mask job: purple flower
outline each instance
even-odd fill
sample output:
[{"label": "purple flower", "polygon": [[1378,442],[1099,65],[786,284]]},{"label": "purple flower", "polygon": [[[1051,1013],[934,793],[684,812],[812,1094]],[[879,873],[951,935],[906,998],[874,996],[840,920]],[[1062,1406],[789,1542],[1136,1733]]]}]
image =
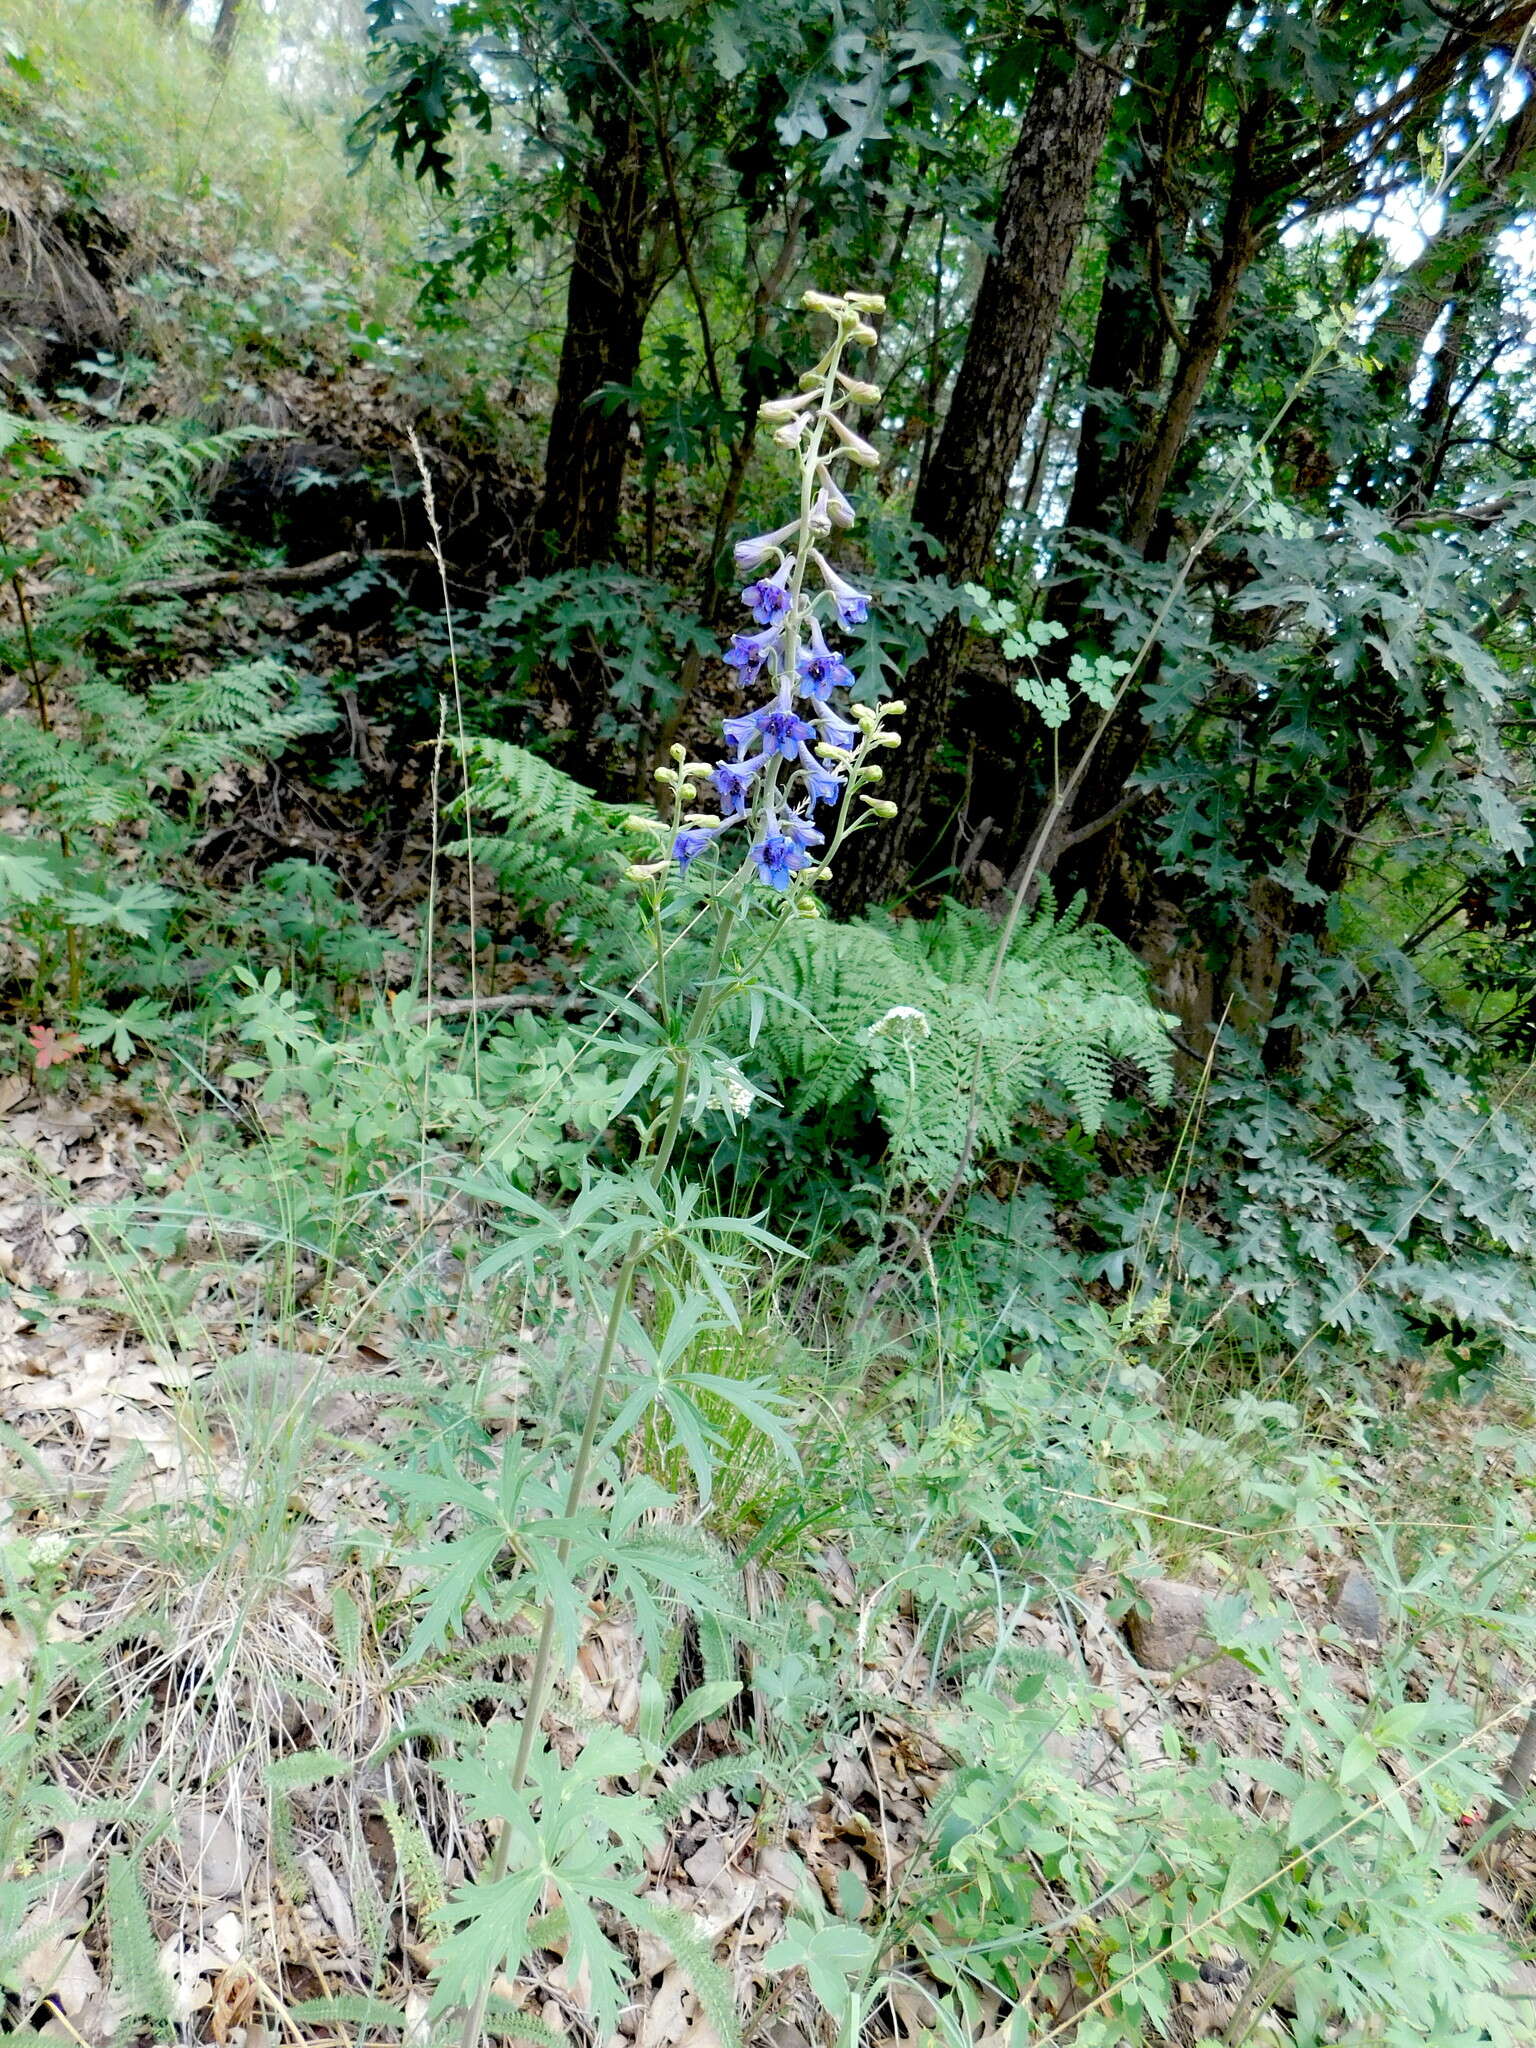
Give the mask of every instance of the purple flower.
[{"label": "purple flower", "polygon": [[824,835],[808,820],[795,813],[789,813],[784,818],[781,829],[784,836],[793,840],[803,851],[824,843]]},{"label": "purple flower", "polygon": [[724,737],[736,760],[740,761],[750,745],[759,738],[761,731],[759,720],[764,715],[761,711],[723,720],[722,727]]},{"label": "purple flower", "polygon": [[[750,764],[739,766],[722,763],[715,768],[711,778],[719,796],[722,812],[727,817],[739,816],[746,811],[752,779],[764,757],[760,754]],[[752,724],[750,720],[728,722],[728,724]]]},{"label": "purple flower", "polygon": [[735,635],[723,658],[726,664],[738,669],[746,680],[755,677],[766,661],[777,665],[778,645],[783,626],[781,622],[769,626],[761,633],[754,635]]},{"label": "purple flower", "polygon": [[784,616],[790,606],[786,586],[794,565],[792,558],[787,557],[771,577],[759,579],[741,591],[742,601],[751,611],[759,625],[767,627]]},{"label": "purple flower", "polygon": [[734,544],[733,554],[736,565],[741,573],[749,575],[761,567],[771,554],[781,549],[783,543],[798,532],[800,520],[796,519],[769,533],[745,538]]},{"label": "purple flower", "polygon": [[751,848],[751,857],[757,865],[761,879],[780,892],[787,891],[793,874],[811,865],[811,856],[794,838],[783,832],[770,830],[763,839]]},{"label": "purple flower", "polygon": [[845,786],[841,778],[816,761],[806,752],[802,752],[802,759],[805,764],[806,782],[811,801],[815,805],[835,805],[841,798]]},{"label": "purple flower", "polygon": [[829,744],[847,752],[856,752],[862,736],[857,729],[843,724],[830,717],[824,717],[820,722],[821,737]]},{"label": "purple flower", "polygon": [[860,592],[839,576],[818,550],[812,549],[811,554],[822,576],[825,588],[832,595],[841,622],[847,627],[867,621],[871,600],[868,594]]},{"label": "purple flower", "polygon": [[754,714],[755,721],[764,738],[765,753],[777,754],[788,760],[796,760],[801,745],[814,737],[814,728],[789,710],[774,706]]},{"label": "purple flower", "polygon": [[798,664],[802,695],[818,701],[824,700],[833,688],[852,685],[853,673],[836,651],[827,647],[818,622],[812,617],[809,627],[810,648],[799,655]]},{"label": "purple flower", "polygon": [[674,839],[672,851],[681,871],[686,872],[691,862],[711,844],[714,835],[712,831],[704,828],[690,827],[679,832]]}]

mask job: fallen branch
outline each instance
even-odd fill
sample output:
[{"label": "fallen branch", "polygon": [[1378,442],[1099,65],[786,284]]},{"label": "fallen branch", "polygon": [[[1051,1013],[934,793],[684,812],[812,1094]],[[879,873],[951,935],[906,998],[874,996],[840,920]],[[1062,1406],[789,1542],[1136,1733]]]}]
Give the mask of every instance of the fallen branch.
[{"label": "fallen branch", "polygon": [[589,999],[580,992],[560,994],[520,990],[497,995],[481,995],[459,998],[433,998],[419,1005],[417,1013],[437,1017],[448,1017],[525,1008],[544,1008],[579,1007]]},{"label": "fallen branch", "polygon": [[434,559],[429,551],[393,548],[361,551],[342,550],[307,564],[212,572],[159,580],[125,593],[132,598],[186,597],[251,588],[279,588],[321,583],[331,577],[366,564],[403,563],[430,565]]}]

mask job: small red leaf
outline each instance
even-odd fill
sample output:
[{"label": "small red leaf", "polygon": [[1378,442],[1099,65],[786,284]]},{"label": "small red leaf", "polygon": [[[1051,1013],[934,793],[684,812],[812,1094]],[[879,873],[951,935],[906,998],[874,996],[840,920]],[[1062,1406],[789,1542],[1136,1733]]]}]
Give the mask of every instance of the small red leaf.
[{"label": "small red leaf", "polygon": [[52,1026],[34,1024],[28,1027],[28,1034],[33,1046],[35,1067],[40,1070],[67,1063],[84,1050],[82,1040],[72,1032],[67,1032],[61,1037]]}]

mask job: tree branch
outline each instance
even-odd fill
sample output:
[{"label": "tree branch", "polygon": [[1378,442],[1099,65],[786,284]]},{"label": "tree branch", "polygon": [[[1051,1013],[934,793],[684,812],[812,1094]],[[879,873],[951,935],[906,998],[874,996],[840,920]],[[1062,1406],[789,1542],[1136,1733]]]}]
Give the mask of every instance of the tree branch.
[{"label": "tree branch", "polygon": [[431,564],[434,558],[428,550],[380,549],[362,551],[342,550],[307,564],[210,572],[158,580],[124,593],[131,599],[196,596],[252,588],[286,588],[321,583],[342,572],[369,563]]}]

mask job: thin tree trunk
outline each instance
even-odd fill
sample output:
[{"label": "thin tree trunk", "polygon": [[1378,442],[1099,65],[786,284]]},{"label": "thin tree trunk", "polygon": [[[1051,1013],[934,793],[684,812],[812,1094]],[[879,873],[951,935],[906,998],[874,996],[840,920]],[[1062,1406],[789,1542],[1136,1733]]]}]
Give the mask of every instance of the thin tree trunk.
[{"label": "thin tree trunk", "polygon": [[[1242,284],[1262,245],[1256,160],[1272,102],[1267,92],[1258,96],[1241,117],[1221,240],[1203,293],[1185,333],[1178,334],[1178,360],[1166,401],[1129,459],[1121,537],[1125,545],[1148,560],[1162,559],[1168,546],[1166,500],[1177,467],[1186,450],[1197,410],[1232,328]],[[1140,688],[1119,707],[1108,729],[1099,738],[1097,713],[1074,719],[1064,736],[1063,759],[1074,764],[1090,742],[1095,751],[1039,865],[1041,874],[1051,876],[1063,851],[1079,847],[1069,886],[1086,889],[1091,903],[1100,900],[1117,850],[1114,831],[1084,834],[1084,827],[1118,812],[1128,778],[1138,766],[1147,744]],[[1155,657],[1145,666],[1148,680],[1154,672]]]},{"label": "thin tree trunk", "polygon": [[239,24],[242,0],[221,0],[209,45],[216,65],[222,70],[227,64],[232,52]]},{"label": "thin tree trunk", "polygon": [[592,116],[597,149],[577,218],[564,333],[546,450],[543,492],[538,518],[540,566],[548,571],[617,559],[620,507],[630,428],[628,408],[604,404],[598,396],[607,385],[633,386],[638,374],[646,308],[641,259],[649,216],[646,169],[648,153],[638,111],[627,98],[600,101]]},{"label": "thin tree trunk", "polygon": [[[1083,50],[1048,54],[1037,77],[1007,172],[994,231],[996,245],[985,266],[945,423],[919,484],[912,515],[938,549],[938,570],[955,584],[981,575],[989,559],[1055,334],[1071,268],[1083,230],[1119,80],[1118,68]],[[966,631],[953,613],[942,622],[902,688],[909,705],[902,748],[887,775],[887,793],[900,809],[890,827],[855,840],[837,879],[842,907],[857,908],[890,889],[915,846],[938,747],[946,731]]]}]

